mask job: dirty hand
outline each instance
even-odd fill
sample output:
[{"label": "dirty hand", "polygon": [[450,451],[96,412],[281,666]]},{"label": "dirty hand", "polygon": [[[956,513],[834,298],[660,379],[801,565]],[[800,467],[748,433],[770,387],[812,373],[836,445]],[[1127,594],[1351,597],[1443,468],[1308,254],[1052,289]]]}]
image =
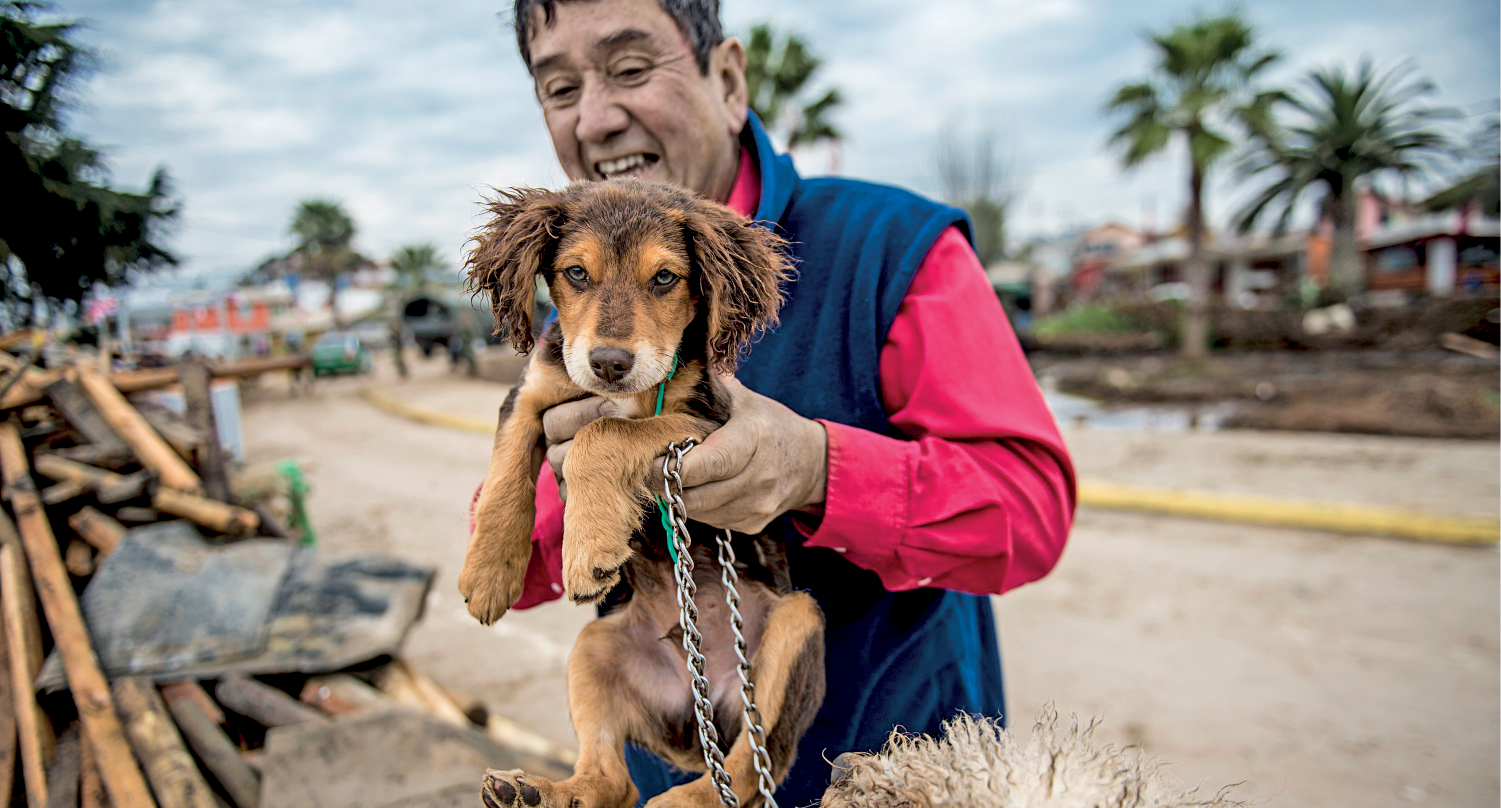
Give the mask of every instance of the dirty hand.
[{"label": "dirty hand", "polygon": [[[820,423],[800,416],[779,402],[753,391],[731,377],[719,377],[731,400],[731,419],[684,456],[681,473],[684,488],[683,501],[691,520],[746,533],[758,533],[787,510],[817,510],[826,499],[828,437]],[[655,460],[653,489],[660,489],[662,459]]]},{"label": "dirty hand", "polygon": [[614,416],[618,414],[617,404],[609,399],[595,396],[554,406],[542,412],[547,461],[557,481],[561,499],[567,503],[567,487],[562,471],[564,461],[576,435],[583,427],[601,417]]}]

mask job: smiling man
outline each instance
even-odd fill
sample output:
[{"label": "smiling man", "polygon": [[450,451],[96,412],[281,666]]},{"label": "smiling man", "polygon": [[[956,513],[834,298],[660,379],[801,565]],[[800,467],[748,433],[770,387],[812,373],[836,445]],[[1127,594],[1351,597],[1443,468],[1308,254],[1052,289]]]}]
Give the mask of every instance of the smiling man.
[{"label": "smiling man", "polygon": [[[785,541],[794,587],[812,592],[826,614],[826,700],[777,796],[784,806],[817,802],[828,779],[828,760],[842,752],[875,750],[894,727],[935,734],[954,712],[1005,713],[998,643],[989,597],[1040,578],[1053,568],[1063,548],[1074,509],[1074,479],[1066,449],[971,245],[965,213],[894,188],[845,179],[801,179],[747,107],[744,47],[721,33],[717,0],[516,0],[517,44],[528,67],[559,162],[574,181],[630,176],[677,184],[775,228],[791,242],[800,275],[788,288],[779,328],[753,346],[729,387],[733,417],[684,460],[685,505],[695,520],[744,532],[770,531]],[[567,484],[544,471],[522,608],[559,597],[562,498]],[[558,470],[580,426],[613,412],[602,398],[556,406],[545,414],[549,466]],[[632,746],[626,756],[643,801],[690,777]]]}]

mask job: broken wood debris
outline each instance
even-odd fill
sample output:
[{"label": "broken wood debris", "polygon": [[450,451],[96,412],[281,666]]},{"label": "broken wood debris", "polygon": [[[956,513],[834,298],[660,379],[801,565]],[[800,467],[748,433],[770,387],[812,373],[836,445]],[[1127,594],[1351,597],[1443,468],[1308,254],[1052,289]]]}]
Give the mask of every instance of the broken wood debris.
[{"label": "broken wood debris", "polygon": [[[238,539],[273,535],[291,549],[304,530],[285,527],[290,508],[280,470],[256,491],[241,485],[242,467],[231,469],[219,444],[209,394],[211,379],[307,368],[306,356],[211,367],[205,364],[106,374],[94,355],[72,367],[42,369],[4,352],[7,338],[24,349],[26,342],[0,334],[0,384],[15,382],[0,404],[0,474],[6,508],[0,513],[0,789],[15,788],[15,798],[0,790],[0,805],[48,806],[202,808],[264,808],[262,774],[268,737],[274,733],[331,731],[387,713],[419,713],[422,720],[523,756],[531,769],[567,776],[573,754],[488,712],[479,701],[455,694],[396,654],[407,626],[416,620],[433,573],[388,559],[366,558],[326,567],[305,549],[283,583],[290,605],[315,609],[317,635],[343,637],[322,650],[295,631],[307,619],[291,607],[267,620],[265,632],[287,663],[263,647],[251,675],[228,668],[124,672],[103,662],[127,634],[112,633],[106,616],[80,607],[79,592],[115,573],[132,553],[156,559],[165,545],[145,534],[178,526],[212,551],[233,554],[254,545]],[[126,395],[182,383],[186,416]],[[366,614],[329,611],[318,597],[377,604],[398,591],[407,605]],[[374,652],[380,619],[399,627],[390,644]],[[334,664],[304,668],[310,650],[330,654]],[[438,778],[430,792],[454,793],[459,781]],[[47,693],[65,687],[72,698],[38,697],[39,686]],[[416,760],[391,760],[390,766],[420,766]],[[369,635],[348,631],[359,620]]]}]

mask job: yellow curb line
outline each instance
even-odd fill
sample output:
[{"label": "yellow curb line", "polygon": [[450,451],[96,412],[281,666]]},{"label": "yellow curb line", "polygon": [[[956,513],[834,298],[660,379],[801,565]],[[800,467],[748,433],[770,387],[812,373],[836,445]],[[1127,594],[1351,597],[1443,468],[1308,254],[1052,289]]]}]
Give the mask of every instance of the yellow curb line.
[{"label": "yellow curb line", "polygon": [[1079,505],[1106,509],[1127,510],[1226,521],[1353,534],[1391,536],[1421,541],[1465,545],[1496,545],[1501,534],[1501,522],[1485,518],[1440,516],[1368,506],[1292,502],[1204,492],[1177,491],[1086,481],[1079,481]]},{"label": "yellow curb line", "polygon": [[404,403],[376,391],[372,388],[368,387],[361,390],[362,396],[374,406],[391,414],[432,425],[489,435],[493,435],[496,429],[496,424],[478,419],[463,417]]},{"label": "yellow curb line", "polygon": [[[1078,486],[1079,506],[1142,512],[1224,521],[1352,534],[1392,536],[1421,541],[1465,545],[1495,545],[1501,537],[1501,522],[1486,518],[1437,516],[1375,507],[1292,502],[1204,492],[1194,492],[1132,486],[1081,480]],[[361,394],[376,407],[394,415],[428,424],[493,436],[496,424],[403,403],[367,387]]]}]

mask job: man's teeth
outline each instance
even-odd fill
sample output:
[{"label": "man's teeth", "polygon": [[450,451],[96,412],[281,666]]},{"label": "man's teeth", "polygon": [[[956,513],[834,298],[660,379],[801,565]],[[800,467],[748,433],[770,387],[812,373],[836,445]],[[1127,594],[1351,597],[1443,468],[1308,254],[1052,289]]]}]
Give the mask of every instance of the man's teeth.
[{"label": "man's teeth", "polygon": [[625,176],[633,176],[644,172],[650,165],[645,155],[637,153],[612,160],[601,161],[595,165],[600,174],[607,179]]}]

